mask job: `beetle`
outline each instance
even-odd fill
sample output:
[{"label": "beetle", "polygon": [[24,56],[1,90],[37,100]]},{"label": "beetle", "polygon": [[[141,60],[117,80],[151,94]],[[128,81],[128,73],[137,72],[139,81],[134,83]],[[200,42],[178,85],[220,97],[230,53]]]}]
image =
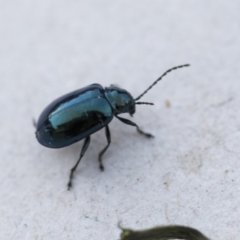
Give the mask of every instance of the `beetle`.
[{"label": "beetle", "polygon": [[64,95],[58,98],[47,106],[40,115],[40,116],[36,124],[36,137],[39,143],[44,146],[50,148],[60,148],[68,146],[83,139],[84,141],[79,158],[71,170],[70,173],[68,185],[67,184],[69,190],[72,185],[72,181],[74,173],[86,151],[90,143],[90,135],[105,127],[105,132],[107,141],[107,145],[99,152],[98,158],[100,170],[103,171],[104,167],[102,163],[102,157],[108,148],[111,142],[111,135],[108,125],[114,117],[115,117],[125,124],[136,127],[137,131],[146,137],[151,138],[154,136],[149,133],[145,133],[133,122],[127,119],[117,116],[122,113],[129,113],[131,117],[135,112],[135,104],[144,104],[153,105],[153,103],[145,102],[136,102],[145,94],[159,81],[167,74],[172,71],[181,68],[191,66],[188,64],[172,67],[163,74],[149,87],[140,95],[134,99],[129,92],[114,85],[104,88],[98,84],[92,84]]}]

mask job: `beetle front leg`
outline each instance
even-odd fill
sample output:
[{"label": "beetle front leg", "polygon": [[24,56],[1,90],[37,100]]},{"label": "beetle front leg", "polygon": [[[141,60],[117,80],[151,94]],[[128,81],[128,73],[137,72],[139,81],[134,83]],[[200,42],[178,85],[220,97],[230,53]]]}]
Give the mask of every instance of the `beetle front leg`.
[{"label": "beetle front leg", "polygon": [[108,125],[105,127],[105,132],[108,144],[107,145],[99,154],[99,158],[98,158],[100,166],[99,164],[99,167],[102,172],[103,170],[104,172],[104,167],[102,163],[102,156],[105,152],[109,146],[111,142],[111,136],[110,131]]},{"label": "beetle front leg", "polygon": [[135,126],[138,132],[139,133],[149,138],[153,138],[154,136],[152,134],[143,132],[138,126],[138,125],[131,121],[127,119],[122,118],[117,116],[114,116],[124,123],[128,125]]},{"label": "beetle front leg", "polygon": [[68,189],[69,191],[72,186],[72,183],[73,175],[77,167],[80,162],[80,161],[84,155],[90,143],[90,136],[87,137],[87,139],[86,137],[82,148],[80,154],[80,156],[77,162],[71,170],[69,178],[68,187]]}]

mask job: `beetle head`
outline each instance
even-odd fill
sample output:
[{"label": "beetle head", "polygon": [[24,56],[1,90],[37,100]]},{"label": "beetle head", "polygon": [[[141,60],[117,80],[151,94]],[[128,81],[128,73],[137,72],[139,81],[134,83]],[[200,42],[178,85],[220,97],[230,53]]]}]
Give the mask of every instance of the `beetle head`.
[{"label": "beetle head", "polygon": [[109,86],[111,87],[106,87],[105,90],[105,95],[107,99],[112,107],[114,112],[114,115],[117,115],[123,113],[128,113],[132,116],[135,112],[135,101],[131,95],[130,93],[125,90],[113,85]]}]

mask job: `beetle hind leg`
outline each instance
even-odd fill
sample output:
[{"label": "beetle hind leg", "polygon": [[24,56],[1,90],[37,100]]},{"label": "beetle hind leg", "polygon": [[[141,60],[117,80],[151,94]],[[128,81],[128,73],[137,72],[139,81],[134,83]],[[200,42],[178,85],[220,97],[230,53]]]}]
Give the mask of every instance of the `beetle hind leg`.
[{"label": "beetle hind leg", "polygon": [[68,185],[68,189],[69,191],[72,186],[72,181],[74,173],[77,168],[79,163],[80,163],[80,161],[84,155],[90,143],[90,136],[86,137],[82,148],[80,154],[80,156],[77,162],[71,170],[70,172],[69,181],[67,187]]},{"label": "beetle hind leg", "polygon": [[137,132],[147,137],[148,138],[153,138],[154,136],[152,134],[148,133],[146,133],[139,128],[138,125],[131,121],[127,119],[122,118],[117,116],[114,117],[116,117],[121,121],[126,124],[128,125],[135,126],[137,130]]},{"label": "beetle hind leg", "polygon": [[35,119],[33,117],[32,122],[34,127],[37,128],[37,123]]},{"label": "beetle hind leg", "polygon": [[105,132],[108,144],[107,145],[104,149],[100,151],[98,159],[99,161],[99,165],[100,163],[99,167],[101,171],[104,171],[104,167],[102,163],[102,156],[108,148],[111,142],[111,136],[110,131],[108,125],[105,127]]}]

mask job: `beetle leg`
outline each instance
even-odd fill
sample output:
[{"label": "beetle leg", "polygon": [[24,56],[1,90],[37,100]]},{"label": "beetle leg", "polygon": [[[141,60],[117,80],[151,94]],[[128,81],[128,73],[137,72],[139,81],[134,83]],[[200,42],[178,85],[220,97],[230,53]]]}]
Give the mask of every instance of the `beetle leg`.
[{"label": "beetle leg", "polygon": [[90,143],[90,136],[89,136],[87,137],[86,137],[82,148],[81,151],[80,156],[77,162],[71,170],[70,173],[68,185],[68,189],[69,191],[72,185],[72,183],[73,175],[77,167],[80,162],[80,161],[84,155]]},{"label": "beetle leg", "polygon": [[108,148],[111,142],[111,136],[110,131],[108,125],[105,127],[105,132],[107,140],[108,143],[106,147],[102,150],[101,151],[99,154],[99,158],[98,158],[100,166],[99,167],[102,172],[104,169],[104,167],[102,163],[102,156]]},{"label": "beetle leg", "polygon": [[36,129],[37,125],[36,120],[34,118],[32,119],[33,125]]},{"label": "beetle leg", "polygon": [[128,125],[134,126],[136,127],[138,132],[143,135],[149,138],[153,138],[154,136],[152,134],[143,132],[138,126],[138,125],[131,121],[127,119],[122,118],[117,116],[114,116],[124,123]]}]

